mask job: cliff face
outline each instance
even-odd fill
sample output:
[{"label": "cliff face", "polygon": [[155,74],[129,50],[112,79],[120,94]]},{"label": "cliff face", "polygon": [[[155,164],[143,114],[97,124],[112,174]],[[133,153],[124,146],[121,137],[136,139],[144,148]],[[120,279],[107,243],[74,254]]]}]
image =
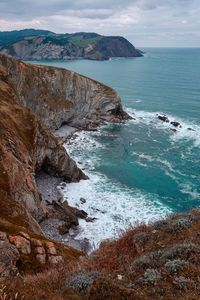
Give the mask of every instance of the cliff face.
[{"label": "cliff face", "polygon": [[134,47],[129,41],[122,37],[115,36],[111,37],[103,37],[96,42],[91,49],[90,48],[87,54],[87,50],[85,53],[87,58],[97,60],[102,60],[114,57],[138,57],[143,56],[142,51],[139,50]]},{"label": "cliff face", "polygon": [[69,182],[87,178],[70,157],[61,143],[50,130],[60,127],[63,122],[85,128],[96,126],[104,120],[118,122],[129,117],[121,108],[120,100],[116,93],[111,89],[99,83],[69,71],[48,67],[34,66],[17,61],[0,54],[0,212],[0,284],[3,277],[11,279],[19,271],[23,273],[40,271],[59,263],[79,257],[81,253],[54,242],[49,242],[43,235],[39,222],[45,217],[59,218],[61,216],[65,231],[73,224],[78,225],[78,217],[86,217],[87,214],[75,208],[71,208],[67,205],[55,204],[55,208],[48,208],[43,205],[35,178],[36,173],[42,169],[50,175],[61,178]]},{"label": "cliff face", "polygon": [[[38,219],[43,215],[40,206],[41,201],[35,181],[35,172],[42,167],[51,175],[58,176],[70,181],[78,180],[86,176],[78,169],[74,161],[68,155],[64,148],[49,130],[42,125],[35,115],[26,108],[16,103],[18,100],[16,94],[12,87],[10,87],[7,76],[6,70],[1,65],[0,70],[0,142],[0,199],[11,199],[25,206],[27,212]],[[34,222],[32,226],[30,221],[30,229],[35,229]]]},{"label": "cliff face", "polygon": [[63,123],[80,128],[91,128],[95,127],[104,121],[120,122],[120,121],[129,117],[122,109],[119,97],[114,90],[106,86],[88,78],[66,70],[43,66],[35,66],[21,62],[16,62],[15,60],[0,54],[0,63],[4,66],[8,79],[9,83],[12,87],[17,97],[17,101],[24,105],[36,114],[43,124],[52,129],[59,128]]},{"label": "cliff face", "polygon": [[86,33],[82,32],[73,34],[57,34],[46,31],[33,31],[28,37],[28,31],[20,31],[13,36],[12,33],[5,35],[4,32],[0,33],[0,47],[2,48],[2,52],[20,59],[34,59],[38,60],[45,59],[64,59],[81,58],[100,60],[106,60],[112,57],[138,57],[143,56],[142,51],[137,49],[129,42],[125,38],[118,36],[109,36],[105,37],[95,33]]}]

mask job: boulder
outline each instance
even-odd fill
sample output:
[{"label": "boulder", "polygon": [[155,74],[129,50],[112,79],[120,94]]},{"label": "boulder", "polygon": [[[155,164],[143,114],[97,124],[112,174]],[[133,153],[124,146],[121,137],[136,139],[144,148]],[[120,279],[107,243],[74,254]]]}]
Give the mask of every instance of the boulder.
[{"label": "boulder", "polygon": [[20,252],[27,255],[31,253],[31,246],[30,241],[27,240],[27,239],[20,236],[9,236],[9,239],[10,243],[14,244],[19,251]]},{"label": "boulder", "polygon": [[164,122],[165,122],[169,123],[169,119],[167,117],[163,115],[158,115],[158,119]]},{"label": "boulder", "polygon": [[175,121],[172,121],[169,123],[175,127],[180,127],[181,126],[179,122]]},{"label": "boulder", "polygon": [[18,270],[16,266],[16,264],[20,256],[19,252],[15,246],[4,240],[0,240],[0,282],[6,279],[10,279],[18,274]]},{"label": "boulder", "polygon": [[41,264],[43,265],[46,264],[46,254],[37,254],[36,257],[37,261]]},{"label": "boulder", "polygon": [[51,264],[58,264],[63,262],[64,261],[62,256],[49,256],[49,258],[48,259]]}]

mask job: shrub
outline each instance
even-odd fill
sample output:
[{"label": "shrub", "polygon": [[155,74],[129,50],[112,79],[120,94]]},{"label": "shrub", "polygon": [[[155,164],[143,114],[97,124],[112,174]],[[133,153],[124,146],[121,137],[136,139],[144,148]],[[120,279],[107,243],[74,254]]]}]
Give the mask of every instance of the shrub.
[{"label": "shrub", "polygon": [[144,275],[141,279],[141,281],[145,283],[146,284],[152,285],[156,285],[156,283],[160,280],[161,280],[162,277],[160,272],[154,269],[147,269],[144,274]]},{"label": "shrub", "polygon": [[136,259],[135,260],[132,265],[132,269],[133,269],[137,268],[135,269],[145,268],[149,267],[153,265],[153,258],[152,253],[148,254],[143,255]]},{"label": "shrub", "polygon": [[199,254],[200,252],[200,247],[197,245],[191,242],[186,243],[186,242],[178,244],[177,244],[163,252],[162,258],[165,259],[174,259],[176,258],[189,259],[191,254],[193,253],[195,254]]},{"label": "shrub", "polygon": [[176,287],[177,288],[181,290],[186,291],[188,288],[189,290],[190,285],[192,288],[192,283],[193,283],[192,281],[182,276],[178,277],[176,277],[173,282],[173,283]]},{"label": "shrub", "polygon": [[190,215],[189,216],[182,218],[177,219],[173,221],[171,221],[173,222],[169,224],[171,225],[166,229],[170,232],[175,232],[190,228],[194,223],[196,220],[197,219]]},{"label": "shrub", "polygon": [[187,262],[183,260],[177,259],[173,259],[175,260],[170,260],[165,263],[165,266],[167,270],[171,273],[175,273],[180,270],[183,270],[187,265],[188,267],[188,262]]},{"label": "shrub", "polygon": [[159,220],[155,222],[154,222],[152,226],[153,228],[154,229],[159,230],[164,228],[168,223],[166,220]]},{"label": "shrub", "polygon": [[93,283],[97,278],[99,273],[97,272],[83,272],[83,271],[73,275],[69,280],[70,281],[66,282],[66,287],[68,288],[72,288],[79,292],[84,292],[89,286],[93,284]]},{"label": "shrub", "polygon": [[133,238],[133,241],[136,243],[143,244],[148,240],[148,236],[146,232],[141,232],[136,234],[135,234]]}]

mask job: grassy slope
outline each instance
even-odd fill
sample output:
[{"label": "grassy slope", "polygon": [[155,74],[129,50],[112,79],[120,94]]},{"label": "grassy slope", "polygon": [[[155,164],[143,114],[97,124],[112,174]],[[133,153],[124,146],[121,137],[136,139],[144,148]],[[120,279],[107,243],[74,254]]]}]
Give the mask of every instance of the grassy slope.
[{"label": "grassy slope", "polygon": [[132,300],[157,300],[162,299],[171,300],[176,299],[185,300],[200,299],[200,237],[199,233],[200,227],[200,210],[194,210],[190,212],[173,216],[166,220],[157,222],[149,226],[143,225],[136,228],[131,228],[118,239],[113,241],[108,241],[103,244],[98,251],[80,262],[61,267],[58,269],[36,275],[29,275],[24,278],[23,284],[20,282],[12,282],[10,288],[7,287],[9,294],[12,290],[17,291],[27,299],[32,299],[34,294],[36,299],[41,299],[45,295],[49,299],[82,299],[99,300],[106,299],[119,300],[123,299]]}]

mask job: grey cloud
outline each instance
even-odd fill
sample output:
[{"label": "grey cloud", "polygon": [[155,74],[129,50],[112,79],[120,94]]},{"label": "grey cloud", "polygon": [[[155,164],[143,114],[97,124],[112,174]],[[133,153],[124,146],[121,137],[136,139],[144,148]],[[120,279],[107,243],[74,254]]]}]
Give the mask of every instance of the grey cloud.
[{"label": "grey cloud", "polygon": [[167,45],[178,45],[179,41],[184,44],[184,33],[186,46],[188,37],[191,45],[200,45],[198,39],[200,28],[199,16],[200,10],[200,0],[101,0],[0,0],[0,30],[7,30],[29,27],[48,29],[55,32],[95,31],[104,34],[114,35],[112,34],[122,35],[128,38],[136,45]]}]

